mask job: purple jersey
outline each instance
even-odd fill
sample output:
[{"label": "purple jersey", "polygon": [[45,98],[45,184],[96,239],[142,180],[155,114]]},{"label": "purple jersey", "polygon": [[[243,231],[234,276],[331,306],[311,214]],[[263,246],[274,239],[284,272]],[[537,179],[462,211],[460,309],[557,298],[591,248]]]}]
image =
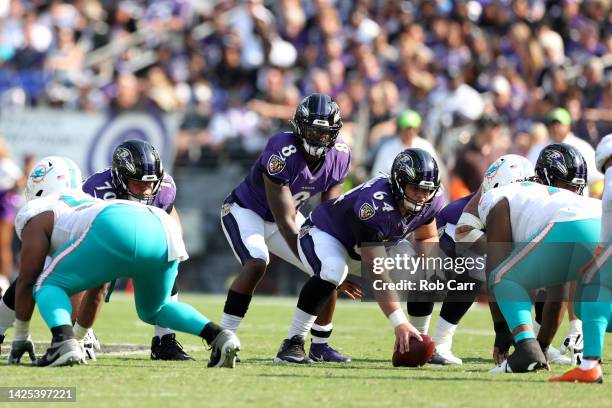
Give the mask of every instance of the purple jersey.
[{"label": "purple jersey", "polygon": [[324,161],[314,173],[309,169],[304,155],[297,145],[295,137],[292,132],[283,132],[272,137],[244,180],[233,192],[234,197],[240,206],[254,211],[266,221],[275,222],[268,205],[263,178],[263,173],[276,183],[289,186],[296,204],[296,211],[312,196],[328,190],[335,185],[341,183],[349,171],[351,155],[348,147],[339,137],[333,148],[329,150],[325,156]]},{"label": "purple jersey", "polygon": [[450,203],[443,208],[436,216],[437,227],[440,228],[448,224],[456,225],[462,213],[464,208],[470,200],[474,195],[476,193],[472,193],[464,197],[456,200]]},{"label": "purple jersey", "polygon": [[388,177],[383,176],[375,178],[353,189],[335,200],[331,200],[318,206],[310,215],[311,222],[319,229],[331,235],[340,241],[353,259],[360,259],[354,249],[367,242],[395,243],[404,238],[419,227],[432,221],[437,213],[442,207],[444,200],[443,195],[440,191],[418,215],[403,217],[394,199]]},{"label": "purple jersey", "polygon": [[[91,175],[84,183],[82,187],[83,191],[93,196],[104,200],[121,199],[127,198],[120,196],[119,190],[113,181],[110,168]],[[163,179],[158,193],[155,197],[151,205],[162,209],[169,213],[173,209],[176,196],[176,186],[171,176],[166,174]]]}]

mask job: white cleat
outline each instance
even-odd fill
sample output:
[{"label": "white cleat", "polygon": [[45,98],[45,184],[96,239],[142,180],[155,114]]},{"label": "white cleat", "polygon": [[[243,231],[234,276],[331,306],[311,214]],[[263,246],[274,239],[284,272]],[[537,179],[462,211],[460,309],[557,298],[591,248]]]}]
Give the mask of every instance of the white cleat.
[{"label": "white cleat", "polygon": [[548,362],[551,364],[572,365],[572,359],[569,357],[564,355],[557,349],[551,345],[548,349],[546,355]]},{"label": "white cleat", "polygon": [[488,371],[492,374],[507,373],[512,373],[512,371],[509,365],[508,364],[508,360],[506,359],[499,365]]},{"label": "white cleat", "polygon": [[445,345],[437,345],[431,358],[428,364],[447,365],[462,365],[462,361],[459,357],[454,356],[450,347]]},{"label": "white cleat", "polygon": [[218,368],[223,367],[230,368],[234,368],[238,352],[240,351],[240,342],[234,333],[229,330],[223,330],[218,334],[210,345],[212,350],[210,360],[207,367]]}]

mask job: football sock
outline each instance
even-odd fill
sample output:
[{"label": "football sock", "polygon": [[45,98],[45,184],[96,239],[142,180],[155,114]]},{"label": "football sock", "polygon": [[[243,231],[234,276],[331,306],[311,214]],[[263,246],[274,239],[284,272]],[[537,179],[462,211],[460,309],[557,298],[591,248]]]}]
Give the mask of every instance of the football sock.
[{"label": "football sock", "polygon": [[58,343],[75,337],[72,325],[59,325],[61,326],[51,327],[52,337],[52,343]]},{"label": "football sock", "polygon": [[294,318],[288,333],[288,339],[291,339],[293,336],[298,335],[305,338],[317,317],[336,288],[335,285],[316,276],[313,276],[305,283],[300,293]]},{"label": "football sock", "polygon": [[9,327],[12,325],[15,319],[15,311],[7,306],[4,302],[4,297],[0,302],[0,335],[4,335]]},{"label": "football sock", "polygon": [[589,359],[583,359],[581,360],[580,369],[586,371],[592,369],[597,366],[597,365],[599,362],[599,360]]},{"label": "football sock", "polygon": [[229,289],[220,323],[223,328],[230,330],[235,333],[238,329],[240,324],[246,314],[252,298],[252,295],[242,294]]},{"label": "football sock", "polygon": [[307,313],[303,311],[296,307],[296,309],[293,320],[289,330],[287,338],[290,339],[296,335],[305,338],[309,330],[312,326],[317,317],[316,315],[312,315]]},{"label": "football sock", "polygon": [[450,346],[452,343],[453,336],[458,325],[447,322],[444,318],[440,317],[436,323],[436,328],[433,336],[433,340],[435,341],[436,345],[446,345]]},{"label": "football sock", "polygon": [[208,322],[204,328],[202,330],[199,335],[201,337],[210,345],[212,342],[216,337],[223,329],[222,327],[217,324],[213,322]]},{"label": "football sock", "polygon": [[537,336],[539,333],[541,327],[539,323],[536,321],[534,321],[533,324],[533,330],[535,335]]},{"label": "football sock", "polygon": [[223,313],[221,317],[220,325],[225,329],[227,329],[233,332],[234,333],[236,333],[243,318],[241,317],[236,316],[224,313]]},{"label": "football sock", "polygon": [[15,325],[14,340],[25,340],[28,338],[29,334],[29,329],[30,321],[23,321],[16,319],[15,321]]},{"label": "football sock", "polygon": [[165,335],[174,333],[175,332],[171,329],[166,328],[156,325],[155,328],[155,337],[159,337],[161,340],[161,337],[165,336]]},{"label": "football sock", "polygon": [[76,340],[81,341],[85,338],[89,329],[81,326],[78,322],[74,324],[74,329],[73,327],[74,333],[74,337],[75,335]]},{"label": "football sock", "polygon": [[409,320],[412,325],[422,334],[427,334],[431,318],[431,313],[430,315],[424,316],[417,316],[409,315]]},{"label": "football sock", "polygon": [[333,327],[332,322],[327,325],[323,326],[314,323],[310,331],[311,333],[311,338],[313,343],[318,344],[324,343],[328,343],[329,338],[331,335]]},{"label": "football sock", "polygon": [[570,320],[569,324],[570,328],[569,333],[574,334],[582,333],[582,321],[579,319],[573,319],[575,320]]}]

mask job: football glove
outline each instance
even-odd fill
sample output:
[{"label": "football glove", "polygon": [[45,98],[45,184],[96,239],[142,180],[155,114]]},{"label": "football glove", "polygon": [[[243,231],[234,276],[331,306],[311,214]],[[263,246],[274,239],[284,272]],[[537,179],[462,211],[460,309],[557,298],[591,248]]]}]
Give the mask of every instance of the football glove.
[{"label": "football glove", "polygon": [[82,347],[83,347],[86,358],[96,362],[96,354],[95,356],[96,351],[100,351],[101,347],[100,348],[100,343],[93,331],[93,329],[89,329],[82,342]]},{"label": "football glove", "polygon": [[32,340],[29,335],[26,340],[13,340],[11,349],[10,353],[8,357],[8,364],[13,365],[20,364],[20,361],[23,355],[27,352],[33,365],[37,359],[34,349],[34,345]]},{"label": "football glove", "polygon": [[571,359],[573,365],[580,364],[584,347],[583,337],[582,333],[569,333],[565,338],[563,342],[560,347],[560,353],[564,354],[569,352],[569,356]]}]

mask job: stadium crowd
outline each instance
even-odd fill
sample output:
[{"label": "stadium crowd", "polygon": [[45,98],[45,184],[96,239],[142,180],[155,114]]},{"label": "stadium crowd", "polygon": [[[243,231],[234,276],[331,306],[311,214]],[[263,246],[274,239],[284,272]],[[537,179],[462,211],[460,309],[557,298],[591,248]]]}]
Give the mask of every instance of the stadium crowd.
[{"label": "stadium crowd", "polygon": [[353,147],[357,178],[364,178],[373,166],[380,147],[390,136],[412,128],[410,140],[419,135],[418,143],[433,145],[452,175],[457,194],[472,188],[493,159],[506,151],[527,154],[531,146],[547,139],[546,115],[558,106],[568,110],[572,133],[593,145],[612,129],[612,81],[609,74],[612,51],[609,2],[604,0],[533,0],[411,1],[341,0],[221,1],[201,2],[185,0],[125,1],[85,0],[74,1],[4,0],[0,2],[0,97],[2,107],[49,106],[89,111],[148,109],[186,114],[177,138],[178,165],[217,165],[227,158],[243,158],[249,164],[271,135],[287,126],[297,103],[305,95],[316,91],[334,96],[340,107],[344,123],[341,136]]}]

